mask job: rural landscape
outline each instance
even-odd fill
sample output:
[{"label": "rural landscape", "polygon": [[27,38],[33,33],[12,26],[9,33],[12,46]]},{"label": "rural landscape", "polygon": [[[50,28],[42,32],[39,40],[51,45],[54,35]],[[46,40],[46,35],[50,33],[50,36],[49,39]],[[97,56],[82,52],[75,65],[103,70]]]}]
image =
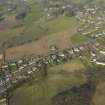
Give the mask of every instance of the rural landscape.
[{"label": "rural landscape", "polygon": [[0,0],[0,105],[105,105],[105,0]]}]

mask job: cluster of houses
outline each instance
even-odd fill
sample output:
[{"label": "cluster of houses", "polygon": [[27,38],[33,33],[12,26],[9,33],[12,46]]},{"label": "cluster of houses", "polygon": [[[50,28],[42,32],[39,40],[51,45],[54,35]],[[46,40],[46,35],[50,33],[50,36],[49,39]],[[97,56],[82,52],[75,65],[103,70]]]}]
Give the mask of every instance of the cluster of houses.
[{"label": "cluster of houses", "polygon": [[93,38],[105,37],[105,30],[101,30],[103,31],[97,32],[94,34],[95,33],[91,34],[92,39]]},{"label": "cluster of houses", "polygon": [[92,52],[91,54],[92,58],[90,62],[91,62],[97,65],[105,66],[105,49],[101,50],[96,51],[98,52]]},{"label": "cluster of houses", "polygon": [[5,0],[7,1],[3,0],[6,2],[2,3],[1,2],[0,0],[1,5],[0,3],[1,8],[0,15],[0,22],[2,22],[2,21],[7,19],[8,15],[9,14],[13,14],[11,15],[15,17],[13,18],[19,19],[23,19],[27,13],[28,12],[29,12],[31,7],[30,7],[29,3],[25,0],[21,0],[17,1],[17,0],[12,1],[10,0]]},{"label": "cluster of houses", "polygon": [[102,10],[100,6],[99,8],[99,6],[94,4],[95,5],[89,6],[87,3],[84,7],[83,5],[83,9],[78,11],[77,12],[75,17],[83,23],[83,24],[78,30],[79,33],[83,35],[90,35],[95,37],[104,36],[105,36],[105,31],[103,29],[105,26],[104,22],[105,20],[105,15],[104,10],[105,12],[104,7]]},{"label": "cluster of houses", "polygon": [[[90,6],[87,4],[86,4],[81,11],[77,13],[76,18],[83,22],[83,24],[78,30],[78,31],[81,35],[85,35],[90,37],[98,43],[96,40],[96,39],[100,38],[104,38],[105,36],[105,29],[104,31],[105,23],[104,25],[105,17],[105,12],[104,14],[105,9],[105,8],[104,8],[100,6],[95,4],[91,4]],[[89,61],[97,65],[105,66],[105,51],[103,47],[103,49],[99,49],[103,46],[105,45],[101,45],[99,46],[99,43],[98,45],[100,48],[96,50],[93,52],[91,52],[92,59],[93,60]]]},{"label": "cluster of houses", "polygon": [[74,4],[73,6],[70,2],[69,4],[67,1],[56,0],[58,1],[50,0],[47,2],[47,4],[44,9],[45,14],[47,15],[48,19],[53,19],[51,18],[57,17],[62,15],[63,16],[73,16],[74,14],[73,10],[74,12]]}]

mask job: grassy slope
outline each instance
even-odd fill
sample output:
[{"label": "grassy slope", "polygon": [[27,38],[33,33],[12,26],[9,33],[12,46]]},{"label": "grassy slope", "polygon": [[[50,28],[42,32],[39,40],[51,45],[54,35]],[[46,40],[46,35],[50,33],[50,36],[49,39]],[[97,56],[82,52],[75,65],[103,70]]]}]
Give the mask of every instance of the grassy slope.
[{"label": "grassy slope", "polygon": [[51,21],[47,21],[47,22],[42,19],[41,20],[30,25],[30,27],[26,30],[24,38],[25,36],[25,38],[29,37],[34,38],[38,38],[44,35],[46,35],[62,31],[66,29],[73,28],[75,28],[77,23],[76,19],[68,17],[60,17]]},{"label": "grassy slope", "polygon": [[82,44],[88,42],[90,38],[84,35],[77,35],[79,34],[72,36],[71,40],[73,44],[77,44],[75,45]]},{"label": "grassy slope", "polygon": [[22,27],[14,29],[9,29],[4,31],[0,31],[0,44],[5,41],[7,41],[7,45],[11,45],[10,46],[14,45],[14,46],[18,45],[29,42],[32,40],[34,41],[35,40],[40,39],[40,38],[45,36],[48,35],[53,35],[53,33],[62,32],[65,30],[71,29],[69,30],[75,29],[79,26],[79,22],[73,17],[63,17],[63,16],[56,18],[55,19],[50,21],[46,21],[44,17],[40,17],[42,16],[42,8],[41,10],[40,5],[34,4],[32,3],[36,1],[36,0],[35,1],[29,0],[29,3],[32,4],[32,8],[30,12],[24,20],[25,25]]},{"label": "grassy slope", "polygon": [[23,86],[15,91],[13,101],[13,102],[17,103],[14,105],[36,105],[34,104],[39,105],[50,105],[50,101],[49,103],[50,98],[54,96],[61,91],[69,88],[72,86],[77,85],[82,83],[86,80],[85,76],[81,74],[82,75],[71,75],[71,71],[72,72],[76,70],[83,70],[84,68],[84,67],[79,60],[75,59],[77,60],[71,60],[73,61],[64,64],[60,64],[60,65],[49,68],[48,73],[49,74],[47,78],[42,80],[38,82],[33,81],[30,85],[27,85]]},{"label": "grassy slope", "polygon": [[[60,31],[65,30],[67,28],[74,28],[70,26],[72,26],[76,27],[75,26],[74,24],[78,24],[78,22],[74,19],[73,19],[66,17],[62,17],[54,20],[50,22],[48,21],[44,21],[44,19],[40,17],[43,15],[42,10],[42,9],[39,4],[35,3],[37,1],[35,0],[28,0],[29,3],[32,4],[32,8],[31,10],[27,16],[24,20],[25,24],[24,27],[19,28],[15,29],[9,29],[4,31],[0,31],[0,43],[4,42],[6,39],[8,44],[9,42],[11,46],[12,45],[15,45],[24,43],[31,40],[35,40],[38,39],[43,36],[49,34]],[[80,0],[75,0],[77,1],[72,0],[74,1],[73,2],[77,3],[81,3],[84,1]],[[101,0],[104,1],[105,1],[105,0]],[[47,30],[49,31],[46,31]]]},{"label": "grassy slope", "polygon": [[41,54],[41,55],[45,54],[49,52],[49,46],[54,44],[55,45],[59,47],[60,49],[64,49],[70,47],[72,43],[71,42],[71,36],[75,34],[76,32],[77,26],[74,28],[72,28],[59,32],[49,35],[46,36],[41,38],[41,39],[32,43],[23,45],[24,46],[20,46],[8,49],[7,52],[7,58],[12,55],[14,55],[16,57],[26,55],[33,54],[37,55]]},{"label": "grassy slope", "polygon": [[[21,36],[21,33],[23,33],[24,29],[28,28],[28,25],[29,27],[31,23],[32,25],[33,21],[37,21],[39,18],[41,14],[40,10],[39,5],[37,7],[37,4],[34,4],[31,11],[27,16],[24,21],[25,24],[24,27],[17,28],[4,30],[5,31],[0,31],[0,42],[2,42],[6,40],[10,43],[12,42],[11,39],[16,36],[20,36],[19,37]],[[16,42],[17,44],[19,38],[17,37],[18,38],[14,38],[14,40],[17,40],[17,42]],[[13,43],[11,44],[15,44],[16,43]],[[14,14],[13,14],[11,15],[16,15]]]},{"label": "grassy slope", "polygon": [[0,31],[0,43],[5,42],[3,41],[7,41],[8,45],[14,45],[14,46],[28,42],[30,42],[32,39],[33,41],[39,39],[41,37],[46,36],[44,35],[49,35],[53,33],[59,32],[65,30],[65,29],[74,28],[76,27],[78,23],[76,19],[73,17],[62,17],[54,18],[56,19],[49,21],[44,19],[46,18],[42,17],[40,16],[42,16],[42,12],[40,6],[35,4],[35,6],[34,4],[31,11],[24,20],[24,24],[25,23],[23,27],[18,28],[10,29],[4,31]]},{"label": "grassy slope", "polygon": [[[21,44],[25,43],[29,41],[38,39],[43,36],[53,33],[61,31],[67,29],[71,28],[75,28],[78,23],[75,18],[63,17],[58,18],[51,21],[45,21],[45,19],[40,17],[43,15],[42,10],[42,9],[39,4],[35,3],[38,0],[28,0],[29,3],[32,4],[32,8],[30,12],[29,12],[27,16],[24,20],[25,25],[22,27],[14,29],[9,29],[4,31],[0,31],[0,43],[5,42],[3,41],[7,41],[8,45],[9,45],[10,42],[10,46],[13,45],[15,46]],[[76,3],[80,3],[82,2],[81,0],[77,0]]]}]

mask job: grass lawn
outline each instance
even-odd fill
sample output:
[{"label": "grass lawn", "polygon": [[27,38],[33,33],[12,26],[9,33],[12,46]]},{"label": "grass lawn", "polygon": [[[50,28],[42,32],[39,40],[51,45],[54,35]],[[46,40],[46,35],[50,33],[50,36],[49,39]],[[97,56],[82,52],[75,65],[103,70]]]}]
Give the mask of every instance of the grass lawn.
[{"label": "grass lawn", "polygon": [[76,85],[77,85],[81,84],[85,82],[86,78],[83,74],[77,75],[71,74],[73,71],[78,70],[78,71],[80,70],[84,70],[84,66],[82,65],[80,61],[75,59],[70,62],[68,62],[64,64],[60,64],[60,65],[49,68],[48,73],[49,74],[48,77],[37,82],[33,81],[31,84],[27,84],[23,86],[15,91],[14,96],[12,100],[12,102],[16,102],[15,103],[14,105],[36,105],[34,104],[39,105],[50,105],[50,101],[51,97],[55,96],[56,95],[60,92],[64,90],[68,89],[73,86]]},{"label": "grass lawn", "polygon": [[90,39],[90,38],[84,35],[76,35],[72,36],[71,40],[73,44],[79,45],[77,44],[83,44],[89,41]]}]

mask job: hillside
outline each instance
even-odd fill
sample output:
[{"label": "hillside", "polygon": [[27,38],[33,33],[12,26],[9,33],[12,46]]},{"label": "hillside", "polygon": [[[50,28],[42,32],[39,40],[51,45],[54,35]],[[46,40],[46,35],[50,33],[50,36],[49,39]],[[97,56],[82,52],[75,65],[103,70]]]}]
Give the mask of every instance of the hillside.
[{"label": "hillside", "polygon": [[[0,7],[1,11],[1,17],[0,15],[1,20],[0,25],[0,48],[3,47],[4,43],[6,48],[11,47],[18,46],[23,44],[32,42],[37,40],[41,37],[45,36],[46,35],[50,35],[50,34],[58,32],[63,31],[66,29],[75,28],[75,25],[73,24],[78,24],[77,20],[73,17],[63,16],[61,15],[59,19],[59,16],[54,18],[55,19],[46,19],[46,12],[44,12],[44,8],[45,10],[47,6],[48,5],[43,3],[45,2],[41,2],[38,0],[29,0],[25,1],[21,0],[13,0],[13,2],[9,1],[8,2],[4,1],[5,3]],[[82,3],[82,0],[77,0],[76,4],[81,3]],[[74,3],[73,1],[69,1],[71,2],[69,3],[73,2]],[[74,6],[73,8],[75,8]],[[1,1],[2,3],[2,0]],[[54,26],[56,27],[53,27]]]},{"label": "hillside", "polygon": [[0,104],[5,103],[9,105],[105,105],[105,4],[105,0],[4,0],[0,0]]},{"label": "hillside", "polygon": [[[45,13],[43,9],[46,7],[43,7],[43,3],[39,1],[35,0],[35,1],[30,0],[25,3],[21,4],[18,0],[18,2],[14,1],[15,5],[14,4],[10,4],[17,7],[14,10],[8,11],[5,17],[4,16],[0,16],[5,18],[4,19],[5,20],[1,20],[0,25],[0,48],[9,48],[26,44],[27,47],[27,44],[38,40],[42,37],[46,36],[47,35],[53,35],[55,33],[62,32],[66,30],[69,30],[76,29],[77,26],[78,28],[79,23],[74,16],[67,16],[59,15],[56,17],[51,18],[53,19],[47,19],[50,18],[46,16],[46,11]],[[24,16],[18,19],[17,20],[17,16],[24,15],[25,12],[26,14],[25,18]],[[8,7],[9,9],[12,7]],[[27,9],[28,8],[30,9]]]}]

